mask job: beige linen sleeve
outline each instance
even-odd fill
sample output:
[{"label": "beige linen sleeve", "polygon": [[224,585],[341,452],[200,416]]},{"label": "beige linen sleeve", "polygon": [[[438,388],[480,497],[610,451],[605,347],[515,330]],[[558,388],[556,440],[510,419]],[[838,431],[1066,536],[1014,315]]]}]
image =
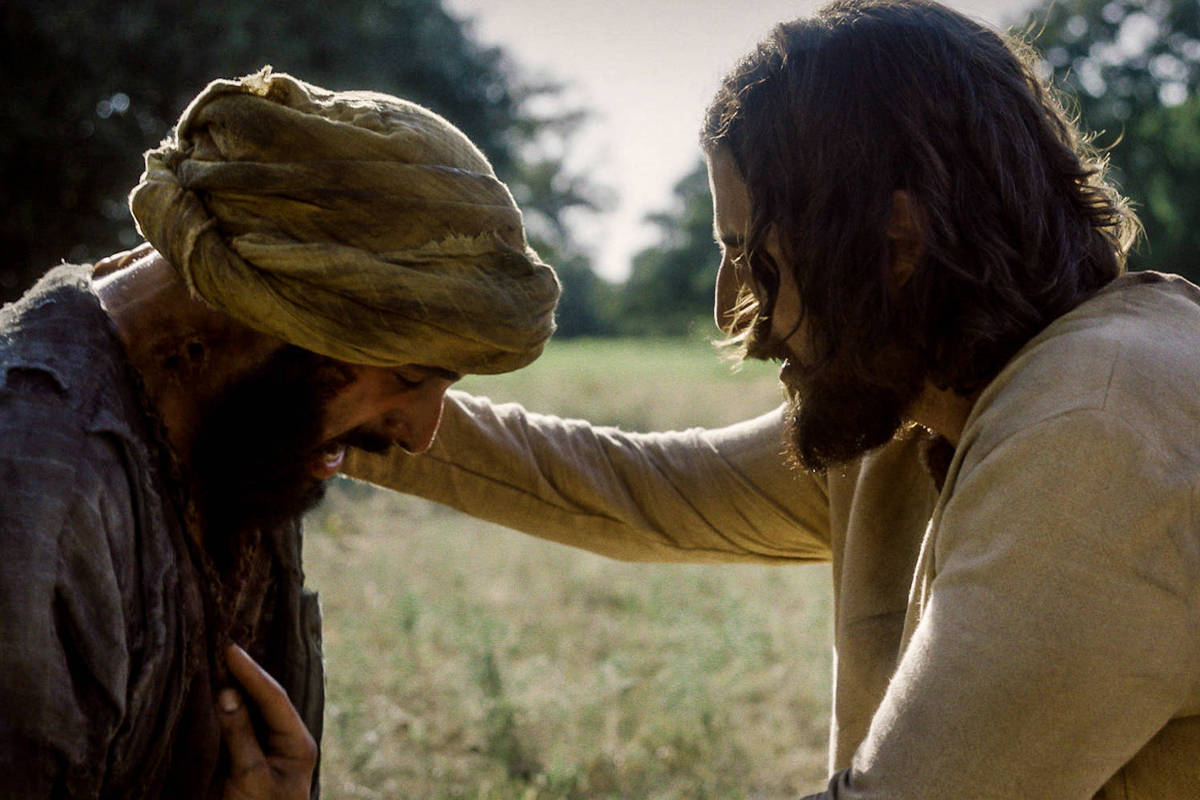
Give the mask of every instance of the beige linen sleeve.
[{"label": "beige linen sleeve", "polygon": [[824,480],[790,472],[781,455],[781,409],[723,429],[640,434],[532,413],[515,404],[499,405],[453,390],[448,393],[440,432],[430,452],[416,457],[398,451],[383,457],[355,451],[347,460],[345,474],[386,487],[431,499],[501,525],[622,560],[714,562],[738,561],[807,562],[829,560],[828,504]]},{"label": "beige linen sleeve", "polygon": [[[1197,588],[1193,477],[1171,472],[1169,455],[1146,442],[1111,413],[1088,410],[1068,413],[1026,429],[978,456],[968,453],[923,557],[934,564],[924,612],[851,769],[837,776],[822,798],[903,800],[955,798],[1088,800],[1166,727],[1194,707],[1200,665],[1194,612]],[[1182,752],[1160,763],[1153,790],[1120,789],[1120,798],[1197,798],[1194,753]]]}]

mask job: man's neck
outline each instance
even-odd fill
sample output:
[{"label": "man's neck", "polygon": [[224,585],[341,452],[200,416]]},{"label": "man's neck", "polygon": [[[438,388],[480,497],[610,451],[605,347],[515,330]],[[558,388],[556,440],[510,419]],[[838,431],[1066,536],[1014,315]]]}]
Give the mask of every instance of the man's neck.
[{"label": "man's neck", "polygon": [[953,446],[957,447],[964,427],[979,393],[966,397],[948,389],[939,389],[927,380],[921,393],[911,407],[907,415],[909,419],[943,437]]}]

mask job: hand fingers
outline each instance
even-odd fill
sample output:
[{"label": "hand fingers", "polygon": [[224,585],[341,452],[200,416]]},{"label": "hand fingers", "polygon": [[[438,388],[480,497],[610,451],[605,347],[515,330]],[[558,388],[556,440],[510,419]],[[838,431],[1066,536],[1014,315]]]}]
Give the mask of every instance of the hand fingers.
[{"label": "hand fingers", "polygon": [[249,775],[258,772],[268,771],[268,765],[263,752],[256,738],[246,705],[242,701],[237,691],[231,688],[225,688],[219,692],[217,700],[219,712],[218,717],[223,739],[230,755],[231,774],[235,776]]},{"label": "hand fingers", "polygon": [[258,708],[263,720],[270,730],[269,747],[272,755],[312,762],[316,760],[316,744],[281,686],[243,650],[235,644],[225,650],[226,660],[232,673]]}]

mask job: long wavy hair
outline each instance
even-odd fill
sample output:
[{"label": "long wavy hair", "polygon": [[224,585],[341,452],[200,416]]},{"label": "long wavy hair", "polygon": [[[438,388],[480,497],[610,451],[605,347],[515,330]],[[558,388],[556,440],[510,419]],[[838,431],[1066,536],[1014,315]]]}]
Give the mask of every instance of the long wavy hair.
[{"label": "long wavy hair", "polygon": [[[1029,338],[1120,274],[1141,226],[1123,198],[1105,179],[1106,161],[1091,149],[1052,91],[1036,74],[1033,51],[935,3],[918,0],[837,0],[810,18],[781,24],[728,74],[707,112],[700,140],[708,154],[727,147],[749,189],[752,204],[743,267],[754,291],[743,298],[740,321],[745,355],[762,355],[783,268],[794,274],[814,365],[840,360],[840,369],[870,370],[871,355],[890,342],[921,353],[929,380],[966,396],[986,384]],[[911,277],[898,291],[890,272],[888,225],[895,190],[904,190],[913,202],[923,253]],[[774,263],[762,246],[774,228],[786,263]]]}]

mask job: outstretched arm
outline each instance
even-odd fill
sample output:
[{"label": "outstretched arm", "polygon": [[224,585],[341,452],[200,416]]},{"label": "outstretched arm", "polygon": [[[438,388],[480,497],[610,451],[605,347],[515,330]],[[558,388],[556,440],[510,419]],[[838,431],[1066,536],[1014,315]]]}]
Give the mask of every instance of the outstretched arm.
[{"label": "outstretched arm", "polygon": [[790,472],[782,456],[782,414],[780,410],[722,429],[640,434],[532,413],[515,404],[498,404],[460,392],[449,392],[439,436],[428,453],[415,457],[399,451],[383,457],[357,452],[348,457],[345,473],[363,480],[444,503],[472,515],[538,536],[624,560],[717,562],[728,561],[802,562],[829,560],[828,507],[824,479]]}]

